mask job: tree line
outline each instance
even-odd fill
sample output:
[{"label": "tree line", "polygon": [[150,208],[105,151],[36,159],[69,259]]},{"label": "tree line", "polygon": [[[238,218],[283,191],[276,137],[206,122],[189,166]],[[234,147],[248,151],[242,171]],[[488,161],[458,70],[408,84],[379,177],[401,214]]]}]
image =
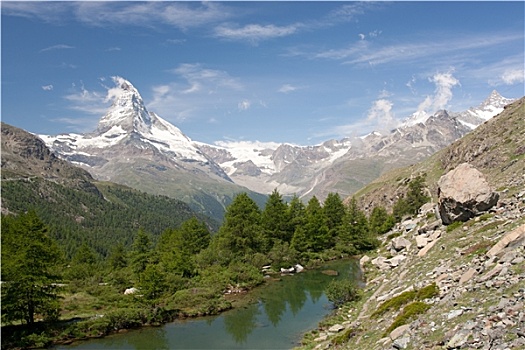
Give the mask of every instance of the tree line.
[{"label": "tree line", "polygon": [[[120,309],[143,309],[153,313],[141,321],[168,320],[179,315],[201,315],[217,313],[232,306],[223,297],[226,290],[247,290],[263,282],[262,267],[269,265],[274,271],[300,263],[307,266],[318,261],[359,254],[376,248],[379,244],[378,236],[390,230],[396,222],[396,216],[388,213],[383,207],[375,207],[368,216],[359,208],[354,197],[346,205],[337,193],[329,193],[323,204],[314,196],[305,205],[296,195],[287,203],[276,189],[269,196],[263,210],[245,193],[238,194],[227,208],[223,223],[214,235],[208,225],[197,217],[191,217],[177,227],[164,230],[156,240],[143,227],[137,230],[129,246],[122,241],[112,245],[106,255],[99,254],[86,240],[69,256],[59,246],[51,230],[34,211],[16,215],[2,215],[2,324],[21,322],[30,325],[38,319],[54,323],[67,310],[80,306],[66,303],[67,297],[83,291],[99,299],[97,308],[104,308],[108,311]],[[394,211],[398,215],[403,212],[412,214],[426,199],[422,193],[423,179],[417,179]],[[109,317],[95,322],[103,322],[96,327],[91,325],[82,331],[107,333],[115,327]],[[136,287],[138,292],[122,300],[120,296],[130,287]],[[74,327],[83,327],[81,322]]]}]

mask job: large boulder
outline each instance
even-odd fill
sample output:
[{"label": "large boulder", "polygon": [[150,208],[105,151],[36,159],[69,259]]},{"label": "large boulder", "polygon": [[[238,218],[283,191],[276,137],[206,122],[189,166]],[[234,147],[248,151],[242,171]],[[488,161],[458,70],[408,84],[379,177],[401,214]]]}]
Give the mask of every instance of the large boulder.
[{"label": "large boulder", "polygon": [[443,224],[448,225],[455,221],[466,221],[475,216],[489,209],[497,203],[499,196],[497,192],[494,192],[484,177],[482,173],[467,163],[463,163],[457,167],[441,177],[438,183],[438,208]]}]

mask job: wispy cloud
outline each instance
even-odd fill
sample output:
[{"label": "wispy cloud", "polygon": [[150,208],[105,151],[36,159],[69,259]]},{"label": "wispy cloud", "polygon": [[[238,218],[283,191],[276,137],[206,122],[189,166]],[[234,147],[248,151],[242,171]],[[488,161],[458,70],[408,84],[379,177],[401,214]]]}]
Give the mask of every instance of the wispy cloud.
[{"label": "wispy cloud", "polygon": [[289,93],[297,90],[299,88],[290,84],[285,84],[281,86],[277,91],[281,93]]},{"label": "wispy cloud", "polygon": [[[475,34],[458,37],[443,37],[442,39],[436,38],[432,40],[425,39],[418,42],[413,40],[385,46],[379,46],[375,41],[363,40],[359,40],[344,47],[318,51],[300,51],[290,52],[290,55],[304,56],[313,59],[325,59],[338,60],[346,64],[355,64],[378,65],[399,62],[407,63],[446,56],[451,60],[464,61],[466,57],[469,57],[484,53],[483,49],[493,49],[502,44],[507,44],[511,42],[522,42],[524,38],[524,33],[497,33],[490,35],[485,34],[479,35]],[[364,39],[364,34],[359,37]]]},{"label": "wispy cloud", "polygon": [[55,2],[10,2],[2,2],[2,13],[6,15],[33,18],[52,23],[62,23],[75,20],[90,26],[104,27],[125,26],[132,26],[155,27],[161,24],[173,26],[182,29],[197,27],[207,24],[219,23],[232,17],[233,13],[229,7],[219,3],[211,2],[196,3],[190,2],[163,2],[159,1],[143,2],[100,2],[96,1],[68,2],[59,1]]},{"label": "wispy cloud", "polygon": [[252,106],[250,101],[243,97],[245,88],[240,79],[231,75],[226,71],[209,68],[199,63],[185,63],[169,71],[174,75],[174,81],[152,87],[152,97],[148,104],[149,109],[174,122],[179,122],[195,118],[218,121],[218,110],[227,110],[231,112],[245,110]]},{"label": "wispy cloud", "polygon": [[42,89],[45,91],[52,91],[53,89],[53,85],[51,84],[47,85],[42,86]]},{"label": "wispy cloud", "polygon": [[66,15],[71,11],[71,4],[63,2],[50,2],[42,3],[27,1],[29,2],[6,1],[1,2],[2,15],[6,15],[33,19],[35,18],[48,23],[52,23],[63,22],[65,19],[71,17]]},{"label": "wispy cloud", "polygon": [[83,82],[78,86],[74,83],[72,87],[72,92],[63,97],[70,103],[68,108],[88,114],[102,116],[106,112],[107,108],[107,94],[96,91],[90,91],[84,87]]},{"label": "wispy cloud", "polygon": [[117,25],[154,27],[160,24],[173,26],[184,30],[190,28],[198,27],[207,24],[211,24],[226,20],[232,16],[231,10],[222,4],[211,2],[207,2],[198,4],[190,2],[154,2],[127,3],[103,2],[79,2],[76,7],[75,12],[76,18],[83,23],[93,26],[113,26]]},{"label": "wispy cloud", "polygon": [[50,46],[42,49],[38,52],[44,52],[56,50],[70,49],[74,49],[76,47],[64,44],[58,44],[56,45]]},{"label": "wispy cloud", "polygon": [[302,26],[299,24],[294,24],[285,26],[250,24],[242,27],[235,27],[231,25],[222,25],[215,28],[215,36],[221,38],[231,40],[246,40],[255,43],[264,40],[291,35],[297,32],[297,30]]},{"label": "wispy cloud", "polygon": [[240,111],[244,111],[249,109],[251,105],[251,103],[250,101],[245,99],[238,103],[238,108]]}]

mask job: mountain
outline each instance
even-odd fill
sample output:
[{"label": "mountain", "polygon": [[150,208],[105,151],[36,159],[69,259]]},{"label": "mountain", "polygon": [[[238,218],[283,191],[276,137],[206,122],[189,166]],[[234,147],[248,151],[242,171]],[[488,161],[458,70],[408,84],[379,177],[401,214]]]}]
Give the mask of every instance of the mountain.
[{"label": "mountain", "polygon": [[[485,122],[463,137],[420,163],[390,171],[371,183],[355,195],[362,208],[369,210],[376,205],[387,205],[404,193],[409,182],[418,175],[425,174],[427,189],[434,201],[421,207],[420,213],[398,224],[390,231],[380,236],[381,246],[361,257],[360,264],[366,283],[360,299],[343,305],[303,339],[302,349],[326,348],[363,349],[377,350],[388,349],[525,349],[524,325],[525,239],[525,97],[504,107],[501,113]],[[436,214],[437,183],[440,177],[466,162],[481,172],[486,180],[500,195],[496,206],[464,222],[458,221],[446,226]],[[464,189],[455,188],[459,193]]]},{"label": "mountain", "polygon": [[300,146],[288,144],[253,143],[218,143],[214,145],[199,145],[200,149],[222,167],[233,181],[259,192],[267,193],[276,188],[283,194],[288,195],[296,194],[304,199],[315,196],[323,200],[329,192],[337,192],[344,196],[355,192],[371,181],[390,169],[413,164],[429,156],[458,139],[503,110],[504,106],[512,101],[493,91],[487,99],[478,106],[461,113],[453,113],[443,110],[431,115],[424,112],[417,112],[405,119],[398,128],[385,135],[375,132],[362,137],[347,138],[342,140],[331,140],[316,146]]},{"label": "mountain", "polygon": [[222,219],[225,208],[237,193],[247,192],[260,204],[264,203],[265,197],[233,183],[223,169],[197,147],[197,145],[174,126],[154,113],[148,111],[138,90],[128,81],[119,77],[114,77],[116,87],[110,91],[115,98],[113,103],[105,115],[101,118],[95,131],[88,134],[64,134],[55,136],[39,135],[52,150],[62,158],[87,170],[96,178],[129,186],[153,194],[162,194],[185,201],[193,208],[218,220]]},{"label": "mountain", "polygon": [[384,174],[354,194],[360,198],[363,208],[370,209],[377,205],[391,207],[397,198],[403,196],[412,174],[425,174],[427,185],[431,194],[435,196],[437,192],[437,181],[445,173],[460,164],[467,162],[483,173],[494,188],[501,189],[507,188],[511,193],[522,190],[525,186],[525,97],[504,107],[501,113],[485,122],[474,130],[422,161],[409,167],[398,168]]},{"label": "mountain", "polygon": [[269,193],[275,188],[284,196],[297,195],[306,200],[315,195],[322,200],[331,192],[337,192],[344,196],[351,194],[391,169],[413,164],[428,157],[466,134],[501,111],[510,100],[493,91],[487,99],[477,107],[458,113],[442,110],[432,115],[422,112],[417,112],[405,119],[397,128],[386,134],[374,132],[365,136],[326,141],[316,146],[302,146],[284,143],[240,142],[217,142],[213,145],[192,141],[177,128],[154,113],[148,111],[139,93],[131,83],[121,78],[115,78],[117,87],[110,92],[116,97],[114,102],[93,133],[83,135],[69,134],[54,136],[40,135],[48,146],[62,158],[81,166],[97,178],[113,181],[156,194],[164,194],[187,201],[194,207],[218,219],[235,193],[251,190],[251,196],[262,205],[264,198],[259,193]]},{"label": "mountain", "polygon": [[76,251],[79,246],[86,243],[101,255],[107,255],[109,249],[119,243],[126,245],[130,245],[136,232],[141,228],[152,235],[154,241],[164,230],[179,227],[183,221],[195,216],[207,224],[211,231],[218,230],[218,222],[196,213],[184,202],[164,196],[154,196],[114,183],[96,181],[87,171],[58,158],[47,148],[41,139],[21,129],[1,122],[1,193],[1,214],[16,214],[34,210],[44,223],[50,227],[50,232],[69,256]]}]

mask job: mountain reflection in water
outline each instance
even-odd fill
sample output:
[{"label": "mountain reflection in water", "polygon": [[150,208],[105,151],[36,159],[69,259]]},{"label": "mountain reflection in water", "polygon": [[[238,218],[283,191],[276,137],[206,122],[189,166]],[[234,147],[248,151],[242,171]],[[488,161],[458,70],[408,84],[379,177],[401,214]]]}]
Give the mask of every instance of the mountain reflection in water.
[{"label": "mountain reflection in water", "polygon": [[333,309],[323,291],[330,281],[336,278],[360,279],[358,264],[355,260],[344,260],[330,263],[322,267],[340,272],[336,277],[323,274],[322,269],[303,272],[292,276],[283,276],[281,281],[268,283],[264,286],[250,292],[250,296],[258,302],[226,312],[218,316],[183,320],[174,322],[158,327],[148,327],[68,346],[56,347],[61,350],[84,349],[251,349],[290,349],[297,345],[304,333],[314,328]]}]

